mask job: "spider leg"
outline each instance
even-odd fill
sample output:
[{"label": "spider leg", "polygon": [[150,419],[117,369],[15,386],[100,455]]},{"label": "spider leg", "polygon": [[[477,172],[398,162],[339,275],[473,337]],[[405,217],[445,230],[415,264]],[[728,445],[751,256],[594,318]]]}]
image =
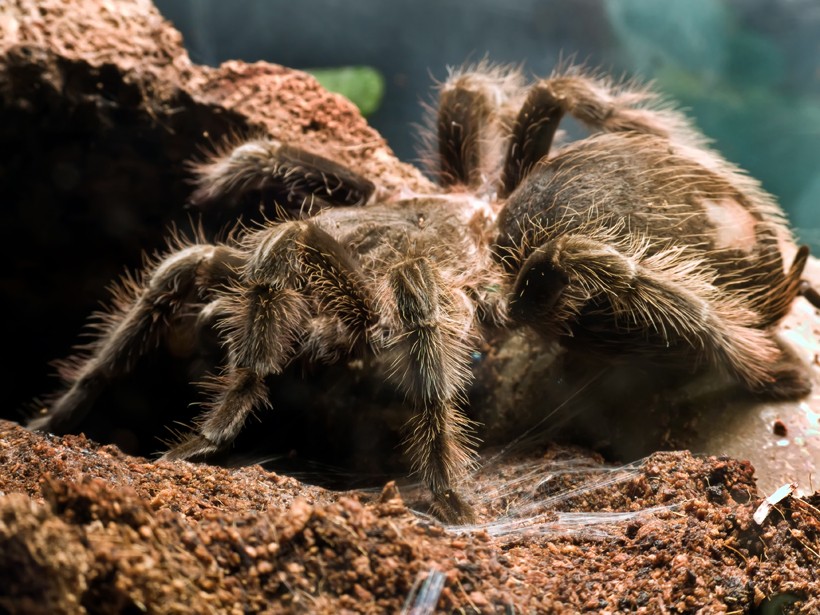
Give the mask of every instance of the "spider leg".
[{"label": "spider leg", "polygon": [[94,401],[113,379],[131,370],[138,358],[154,347],[169,330],[183,310],[202,300],[211,288],[228,282],[241,259],[235,249],[221,245],[198,244],[180,248],[160,259],[137,279],[126,277],[115,292],[112,311],[101,316],[98,324],[99,336],[93,343],[88,354],[70,359],[63,364],[61,371],[69,386],[50,406],[48,413],[30,421],[29,427],[59,433],[67,433],[74,429],[90,410]]},{"label": "spider leg", "polygon": [[251,255],[240,272],[238,284],[225,293],[225,311],[231,315],[221,322],[227,339],[229,359],[225,372],[206,385],[211,398],[198,422],[196,431],[170,449],[164,457],[170,459],[201,458],[222,449],[236,438],[248,417],[254,410],[268,405],[268,391],[264,380],[267,375],[280,373],[304,341],[304,336],[315,310],[338,319],[349,332],[352,339],[365,342],[374,319],[367,285],[355,262],[337,241],[316,225],[302,222],[287,222],[250,235],[247,248]]},{"label": "spider leg", "polygon": [[537,163],[549,154],[558,125],[566,113],[593,129],[609,132],[632,132],[661,136],[666,138],[681,137],[685,142],[701,142],[683,114],[662,105],[657,94],[633,84],[618,84],[610,80],[583,74],[579,69],[572,69],[535,83],[530,89],[512,126],[502,173],[500,192],[501,197],[509,196]]},{"label": "spider leg", "polygon": [[441,186],[446,187],[460,185],[474,189],[479,188],[497,175],[499,169],[495,168],[503,152],[494,150],[501,142],[502,124],[504,120],[503,107],[509,99],[518,94],[520,77],[517,71],[479,66],[474,70],[454,72],[441,87],[435,124],[438,168],[433,170]]},{"label": "spider leg", "polygon": [[[766,328],[775,326],[784,319],[791,309],[795,300],[799,296],[804,296],[811,304],[812,300],[811,293],[816,293],[808,281],[801,277],[808,261],[810,252],[808,246],[800,246],[797,251],[790,267],[784,273],[780,267],[774,268],[773,272],[754,285],[760,288],[763,292],[758,291],[752,298],[753,309],[761,315],[762,325]],[[778,248],[775,255],[780,256]],[[814,305],[820,308],[820,303]]]},{"label": "spider leg", "polygon": [[237,145],[224,148],[206,161],[194,166],[198,187],[190,198],[191,203],[202,208],[215,203],[227,203],[233,206],[243,194],[256,191],[268,191],[273,193],[274,198],[293,207],[303,207],[305,203],[309,209],[325,206],[352,206],[365,204],[376,188],[373,183],[346,167],[329,159],[268,138],[251,140]]},{"label": "spider leg", "polygon": [[807,299],[811,305],[820,310],[820,293],[812,285],[808,280],[801,280],[799,294]]},{"label": "spider leg", "polygon": [[437,513],[446,521],[464,523],[473,519],[472,508],[454,491],[453,484],[460,471],[468,467],[472,460],[469,445],[468,421],[458,408],[470,377],[469,363],[470,349],[465,339],[464,322],[469,316],[459,310],[458,300],[432,261],[424,257],[410,257],[391,267],[387,277],[388,294],[394,301],[395,321],[392,325],[393,335],[387,342],[388,348],[396,352],[394,365],[395,373],[407,395],[416,407],[416,414],[411,423],[408,449],[413,461],[414,471],[419,473],[432,492]]},{"label": "spider leg", "polygon": [[651,254],[642,245],[618,246],[587,236],[568,234],[541,245],[524,262],[515,283],[510,309],[512,318],[551,335],[563,335],[583,341],[583,345],[608,354],[651,353],[652,358],[704,362],[726,370],[749,390],[776,398],[795,398],[806,393],[809,386],[769,332],[760,327],[760,316],[745,308],[741,297],[735,297],[712,285],[713,276],[699,269],[699,263],[686,263],[675,248]]},{"label": "spider leg", "polygon": [[[812,284],[809,280],[800,278],[807,262],[810,249],[806,246],[801,246],[798,251],[790,270],[789,280],[796,289],[796,294],[803,297],[815,308],[820,309],[820,293]],[[781,310],[784,317],[791,305],[790,303]]]}]

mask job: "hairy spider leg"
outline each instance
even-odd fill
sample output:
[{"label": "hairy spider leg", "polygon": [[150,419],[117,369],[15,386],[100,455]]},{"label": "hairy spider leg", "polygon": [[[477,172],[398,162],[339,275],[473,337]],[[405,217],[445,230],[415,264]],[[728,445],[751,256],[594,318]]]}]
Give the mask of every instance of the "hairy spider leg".
[{"label": "hairy spider leg", "polygon": [[67,389],[49,405],[49,414],[31,419],[28,427],[60,434],[71,432],[88,413],[97,397],[113,379],[130,371],[139,357],[154,348],[175,323],[175,319],[187,308],[192,308],[208,297],[211,290],[230,281],[242,259],[235,249],[221,245],[198,244],[182,247],[162,257],[137,277],[126,276],[115,290],[111,311],[98,315],[98,322],[93,325],[98,331],[98,338],[89,345],[89,352],[68,359],[60,365],[60,374],[68,385]]},{"label": "hairy spider leg", "polygon": [[343,247],[332,237],[314,224],[302,222],[287,222],[248,236],[247,250],[251,255],[241,270],[239,280],[225,295],[227,317],[220,323],[227,339],[229,359],[224,372],[205,385],[210,397],[204,413],[198,420],[197,429],[167,452],[164,458],[173,459],[201,458],[222,449],[234,440],[253,411],[269,404],[265,377],[282,371],[303,342],[303,335],[316,311],[338,318],[351,333],[350,338],[364,341],[374,320],[370,293],[357,265]]},{"label": "hairy spider leg", "polygon": [[[767,328],[775,326],[784,319],[791,309],[794,301],[808,287],[808,283],[801,277],[808,260],[810,252],[808,246],[799,246],[791,265],[786,272],[776,269],[756,285],[766,289],[766,292],[750,298],[750,302],[754,305],[756,310],[761,315],[760,327]],[[775,258],[779,257],[779,252],[775,254]]]},{"label": "hairy spider leg", "polygon": [[531,88],[513,124],[502,173],[500,191],[502,197],[509,196],[527,175],[535,164],[548,155],[557,129],[565,110],[560,101],[556,99],[553,91],[540,83]]},{"label": "hairy spider leg", "polygon": [[410,425],[408,445],[414,468],[431,490],[437,512],[445,521],[464,523],[473,519],[472,509],[453,489],[459,473],[469,467],[472,459],[468,421],[459,409],[470,377],[469,360],[471,349],[465,338],[463,324],[468,317],[461,313],[454,293],[432,261],[422,256],[408,258],[392,266],[387,275],[388,297],[393,297],[396,320],[391,337],[387,342],[388,347],[397,350],[394,361],[394,373],[417,411]]},{"label": "hairy spider leg", "polygon": [[[609,354],[649,352],[649,340],[656,339],[651,352],[661,360],[665,352],[689,355],[696,363],[704,361],[716,367],[723,367],[749,390],[776,398],[793,398],[798,390],[807,391],[805,377],[786,357],[770,333],[757,327],[758,316],[737,300],[710,301],[718,291],[707,277],[697,274],[691,267],[681,266],[674,248],[650,255],[638,249],[621,251],[610,243],[587,236],[568,234],[544,243],[525,260],[516,280],[512,295],[511,317],[550,335],[583,336],[585,345]],[[598,323],[593,330],[589,323]],[[600,327],[600,339],[595,336]]]},{"label": "hairy spider leg", "polygon": [[502,198],[509,196],[530,172],[537,163],[548,156],[559,124],[566,113],[593,129],[609,132],[634,132],[665,137],[684,136],[687,141],[698,141],[686,117],[670,108],[662,108],[658,95],[633,83],[618,84],[608,79],[578,73],[563,74],[544,79],[532,85],[511,128],[499,191]]},{"label": "hairy spider leg", "polygon": [[478,189],[492,180],[497,173],[497,164],[503,152],[495,150],[502,142],[504,115],[509,100],[516,97],[520,88],[520,77],[516,71],[479,65],[475,70],[453,73],[440,89],[435,125],[437,151],[435,172],[439,184],[444,187],[461,186]]},{"label": "hairy spider leg", "polygon": [[324,157],[270,138],[260,138],[236,144],[225,145],[205,162],[192,166],[199,186],[190,197],[191,204],[201,207],[217,204],[235,205],[240,196],[253,191],[272,191],[276,197],[290,204],[303,205],[308,212],[327,206],[351,206],[364,205],[373,194],[375,187],[373,183],[345,166]]}]

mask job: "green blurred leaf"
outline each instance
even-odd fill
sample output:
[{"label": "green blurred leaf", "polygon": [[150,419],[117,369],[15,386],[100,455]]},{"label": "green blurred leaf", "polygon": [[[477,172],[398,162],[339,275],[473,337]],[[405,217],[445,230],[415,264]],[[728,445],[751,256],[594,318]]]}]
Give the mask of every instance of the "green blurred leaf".
[{"label": "green blurred leaf", "polygon": [[383,75],[374,68],[365,66],[321,69],[311,69],[307,71],[315,77],[323,87],[330,91],[344,95],[356,105],[365,117],[373,113],[379,108],[383,97],[385,87]]}]

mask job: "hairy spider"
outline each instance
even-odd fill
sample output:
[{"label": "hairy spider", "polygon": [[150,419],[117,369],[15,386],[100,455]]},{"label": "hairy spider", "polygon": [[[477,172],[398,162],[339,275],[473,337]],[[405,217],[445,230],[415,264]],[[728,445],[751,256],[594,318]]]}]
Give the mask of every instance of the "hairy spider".
[{"label": "hairy spider", "polygon": [[[209,401],[194,430],[165,453],[168,459],[202,459],[235,440],[250,413],[269,404],[265,377],[278,374],[296,357],[332,362],[355,351],[382,353],[392,367],[389,375],[405,393],[414,413],[407,442],[414,469],[430,488],[437,511],[447,522],[469,521],[472,507],[456,492],[456,480],[473,458],[469,423],[463,412],[472,352],[489,329],[526,326],[569,347],[610,357],[645,357],[689,372],[702,365],[722,369],[749,391],[775,398],[797,398],[811,389],[806,372],[781,348],[772,331],[801,293],[818,305],[817,296],[800,277],[809,253],[802,247],[784,264],[792,240],[779,207],[758,184],[711,150],[685,117],[645,87],[594,76],[572,66],[527,86],[518,71],[480,66],[454,72],[441,87],[434,124],[437,135],[436,176],[442,192],[381,197],[372,182],[333,161],[266,137],[224,148],[197,167],[196,203],[230,204],[248,193],[273,193],[281,203],[303,205],[301,218],[271,220],[256,228],[241,228],[223,243],[179,242],[134,277],[127,277],[115,293],[112,309],[101,319],[96,343],[62,370],[67,387],[31,427],[66,433],[81,419],[100,392],[181,323],[214,324],[226,349],[226,365],[205,385]],[[592,129],[593,135],[552,150],[556,128],[567,113]]]}]

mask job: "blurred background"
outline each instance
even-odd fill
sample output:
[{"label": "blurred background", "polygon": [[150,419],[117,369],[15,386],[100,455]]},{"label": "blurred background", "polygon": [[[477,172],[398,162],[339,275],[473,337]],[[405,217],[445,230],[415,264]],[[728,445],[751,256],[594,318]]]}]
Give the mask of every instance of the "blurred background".
[{"label": "blurred background", "polygon": [[[562,56],[611,72],[654,80],[660,90],[685,107],[722,153],[761,181],[787,211],[801,239],[820,253],[820,3],[816,0],[470,0],[354,0],[233,0],[155,0],[159,9],[183,34],[193,62],[215,65],[229,59],[262,60],[315,71],[326,86],[346,94],[358,103],[400,158],[413,163],[417,157],[414,125],[422,120],[421,102],[429,102],[431,84],[447,77],[447,68],[486,57],[495,62],[522,64],[531,75],[547,75]],[[353,71],[333,70],[342,67],[359,67]]]}]

